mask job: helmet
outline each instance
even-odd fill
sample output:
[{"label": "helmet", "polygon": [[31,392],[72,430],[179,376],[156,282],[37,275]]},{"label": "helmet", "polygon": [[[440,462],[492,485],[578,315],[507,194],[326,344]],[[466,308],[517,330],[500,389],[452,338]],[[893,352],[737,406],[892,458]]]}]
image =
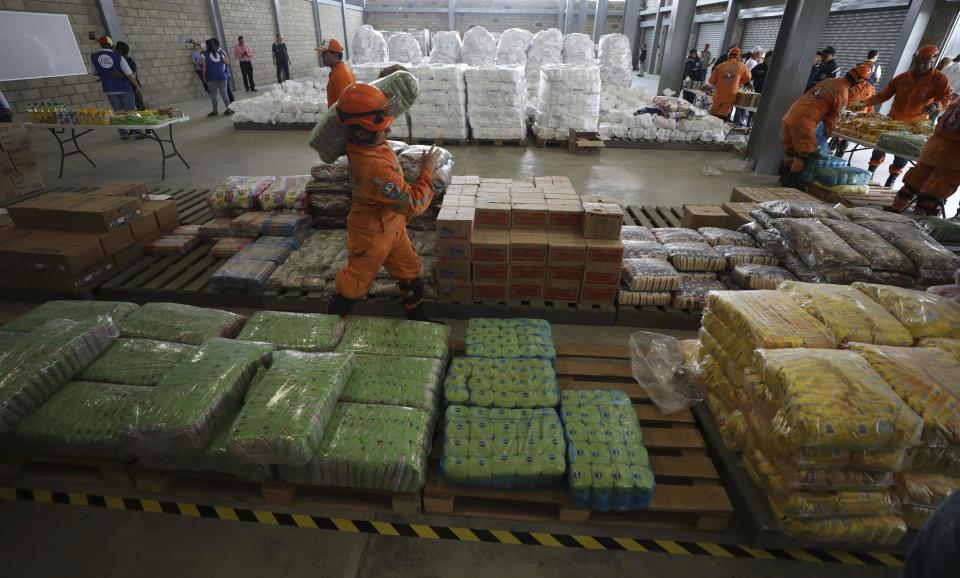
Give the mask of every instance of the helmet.
[{"label": "helmet", "polygon": [[741,49],[737,47],[731,47],[728,52],[728,56],[736,58],[740,57],[742,53]]},{"label": "helmet", "polygon": [[379,131],[384,130],[392,125],[394,118],[391,114],[390,103],[385,94],[370,84],[355,83],[344,89],[336,103],[338,122],[342,125],[356,125],[371,131]]},{"label": "helmet", "polygon": [[873,71],[874,67],[872,62],[866,61],[849,70],[847,74],[853,78],[856,82],[864,82],[870,77]]},{"label": "helmet", "polygon": [[927,59],[934,58],[938,56],[939,52],[937,47],[933,45],[925,45],[918,49],[915,55],[921,59]]},{"label": "helmet", "polygon": [[98,42],[101,47],[113,47],[113,41],[111,37],[104,35],[98,38]]}]

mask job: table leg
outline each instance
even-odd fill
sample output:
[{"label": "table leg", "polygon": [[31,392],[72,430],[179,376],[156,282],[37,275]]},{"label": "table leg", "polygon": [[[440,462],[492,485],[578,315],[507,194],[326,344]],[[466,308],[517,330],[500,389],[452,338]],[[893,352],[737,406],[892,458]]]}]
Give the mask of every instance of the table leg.
[{"label": "table leg", "polygon": [[[71,128],[71,138],[61,139],[61,135],[65,134],[66,128],[49,128],[50,133],[54,136],[57,141],[61,154],[58,178],[62,178],[65,157],[78,154],[82,156],[94,167],[96,167],[95,163],[80,149],[78,139],[82,136],[92,131],[94,129],[87,129],[78,133],[76,128]],[[67,152],[64,145],[71,142],[75,150]]]},{"label": "table leg", "polygon": [[[162,163],[161,180],[165,180],[165,167],[166,159],[175,156],[179,158],[188,169],[190,169],[189,165],[177,148],[173,136],[173,124],[168,126],[168,138],[164,139],[154,130],[148,130],[145,134],[154,140],[160,145],[162,158]],[[173,152],[167,154],[165,143],[170,144],[172,148]]]}]

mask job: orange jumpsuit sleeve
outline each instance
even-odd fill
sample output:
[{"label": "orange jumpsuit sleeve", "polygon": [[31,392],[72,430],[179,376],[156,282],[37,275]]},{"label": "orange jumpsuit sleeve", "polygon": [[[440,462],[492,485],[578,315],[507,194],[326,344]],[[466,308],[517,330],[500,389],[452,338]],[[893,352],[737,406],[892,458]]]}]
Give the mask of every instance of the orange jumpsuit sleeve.
[{"label": "orange jumpsuit sleeve", "polygon": [[739,80],[740,86],[745,85],[752,80],[752,74],[748,67],[744,64],[741,64],[742,73]]},{"label": "orange jumpsuit sleeve", "polygon": [[949,81],[946,76],[941,73],[941,74],[935,76],[934,82],[935,84],[934,100],[941,110],[946,110],[956,95],[952,90],[949,84]]},{"label": "orange jumpsuit sleeve", "polygon": [[429,206],[434,194],[430,185],[433,177],[433,169],[422,169],[415,183],[411,186],[405,181],[403,173],[395,170],[389,164],[383,164],[373,171],[372,185],[377,189],[371,197],[374,201],[387,206],[393,211],[409,218],[414,217],[424,212]]},{"label": "orange jumpsuit sleeve", "polygon": [[333,106],[345,88],[356,82],[351,71],[347,68],[345,64],[340,63],[331,71],[326,88],[327,94],[327,102],[328,108]]},{"label": "orange jumpsuit sleeve", "polygon": [[831,137],[834,129],[839,119],[840,112],[847,106],[847,93],[843,91],[838,90],[833,100],[824,117],[824,132],[827,137]]},{"label": "orange jumpsuit sleeve", "polygon": [[716,85],[718,78],[718,68],[719,67],[715,66],[712,71],[710,77],[707,84],[711,85],[716,86]]},{"label": "orange jumpsuit sleeve", "polygon": [[866,106],[872,106],[880,104],[894,97],[897,91],[897,88],[902,80],[903,73],[891,79],[885,87],[875,95],[869,98],[864,102]]}]

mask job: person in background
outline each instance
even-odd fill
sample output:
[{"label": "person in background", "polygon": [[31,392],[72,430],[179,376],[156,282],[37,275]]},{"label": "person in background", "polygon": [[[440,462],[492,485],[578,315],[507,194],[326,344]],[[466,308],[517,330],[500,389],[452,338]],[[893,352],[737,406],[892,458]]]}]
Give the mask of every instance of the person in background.
[{"label": "person in background", "polygon": [[281,85],[283,81],[290,79],[289,66],[289,59],[287,47],[281,35],[277,33],[276,39],[272,46],[272,55],[277,74],[277,83]]},{"label": "person in background", "polygon": [[352,195],[352,204],[347,223],[348,237],[348,264],[336,272],[336,292],[328,313],[346,317],[359,299],[365,298],[382,265],[392,277],[398,279],[408,320],[428,321],[422,308],[424,284],[420,276],[420,260],[407,234],[406,227],[409,219],[422,213],[429,207],[433,194],[431,183],[440,152],[432,146],[421,158],[420,172],[414,185],[407,184],[395,154],[386,140],[393,122],[389,101],[383,93],[369,84],[356,83],[347,87],[338,98],[337,121],[348,129],[346,151]]},{"label": "person in background", "polygon": [[[696,49],[691,49],[684,64],[684,69],[682,78],[682,82],[688,79],[699,82],[702,77],[702,68],[700,59]],[[692,104],[695,102],[695,96],[683,89],[682,94],[683,98]]]},{"label": "person in background", "polygon": [[[850,88],[848,102],[848,108],[851,108],[858,103],[866,101],[877,93],[876,89],[869,79],[875,76],[872,73],[866,82],[858,84]],[[829,148],[836,156],[841,157],[845,154],[848,144],[846,140],[835,137],[830,142]],[[867,106],[861,111],[870,113],[874,112],[874,106]],[[877,66],[874,61],[869,59],[860,64]]]},{"label": "person in background", "polygon": [[147,110],[143,99],[142,90],[142,83],[139,78],[137,65],[134,59],[129,56],[129,45],[121,40],[116,43],[116,50],[127,62],[133,74],[141,88],[141,91],[135,92],[135,101],[137,110]]},{"label": "person in background", "polygon": [[875,89],[879,88],[882,75],[881,67],[878,62],[879,56],[879,51],[874,49],[867,52],[866,61],[872,62],[874,66],[873,72],[867,82],[872,85]]},{"label": "person in background", "polygon": [[762,93],[766,77],[769,71],[769,67],[772,61],[773,51],[768,51],[763,57],[762,61],[751,70],[752,84],[755,92]]},{"label": "person in background", "polygon": [[713,58],[710,49],[710,44],[706,43],[703,49],[700,54],[701,66],[702,77],[699,79],[701,82],[706,80],[709,68],[711,66]]},{"label": "person in background", "polygon": [[828,78],[835,78],[839,75],[840,71],[839,65],[835,58],[835,49],[831,46],[827,46],[823,50],[818,52],[819,62],[813,66],[807,83],[806,90],[808,91],[816,84]]},{"label": "person in background", "polygon": [[[113,112],[124,112],[136,110],[136,100],[135,93],[140,92],[140,86],[127,61],[113,49],[113,40],[107,36],[102,36],[98,39],[101,49],[91,54],[90,59],[94,69],[94,73],[100,80],[102,88],[110,103]],[[119,133],[122,140],[128,140],[131,132],[126,129],[119,129]],[[137,135],[141,131],[132,131]]]},{"label": "person in background", "polygon": [[218,103],[217,99],[218,93],[224,102],[224,115],[232,115],[233,111],[229,108],[230,102],[227,87],[229,77],[227,70],[228,61],[226,55],[219,46],[219,42],[214,38],[206,40],[206,48],[203,52],[202,74],[204,81],[208,87],[212,105],[212,112],[206,116],[218,116]]},{"label": "person in background", "polygon": [[245,42],[243,36],[238,36],[238,42],[233,49],[234,58],[239,62],[244,87],[246,92],[257,92],[253,76],[253,69],[252,62],[253,54],[252,50]]},{"label": "person in background", "polygon": [[639,72],[638,77],[643,77],[647,58],[647,47],[646,43],[643,43],[640,50],[639,59]]},{"label": "person in background", "polygon": [[709,79],[708,85],[715,87],[712,104],[709,113],[724,120],[729,120],[730,114],[737,97],[739,86],[746,85],[752,78],[751,73],[740,59],[741,52],[738,47],[731,47],[727,53],[728,59],[720,64],[715,66]]},{"label": "person in background", "polygon": [[200,43],[194,41],[191,52],[191,58],[197,76],[205,93],[209,95],[209,91],[204,81],[202,71],[203,61],[203,57],[201,53],[201,47]]},{"label": "person in background", "polygon": [[0,90],[0,123],[8,123],[12,122],[12,111],[8,102],[2,92]]},{"label": "person in background", "polygon": [[759,64],[763,57],[763,50],[759,47],[755,47],[754,51],[748,55],[746,62],[747,68],[752,72],[754,68]]},{"label": "person in background", "polygon": [[357,82],[352,72],[343,61],[343,46],[335,39],[329,39],[316,49],[320,53],[323,64],[331,69],[326,88],[328,108],[333,106],[337,101],[341,93],[349,86]]},{"label": "person in background", "polygon": [[781,171],[781,184],[786,187],[800,187],[800,173],[805,170],[814,152],[818,149],[817,136],[817,125],[823,121],[825,136],[831,137],[841,112],[847,106],[850,88],[866,82],[872,69],[872,63],[863,63],[852,69],[842,78],[831,78],[820,82],[798,99],[791,107],[783,118],[781,133],[781,143],[784,149]]},{"label": "person in background", "polygon": [[946,67],[952,63],[952,59],[948,57],[943,57],[939,62],[937,66],[936,67],[937,70],[942,72],[944,69]]},{"label": "person in background", "polygon": [[956,55],[953,59],[951,64],[944,68],[942,72],[947,78],[952,91],[956,94],[960,94],[960,55]]},{"label": "person in background", "polygon": [[[915,53],[909,70],[892,78],[882,91],[853,107],[855,109],[878,105],[892,98],[893,102],[888,116],[894,120],[909,123],[913,121],[928,118],[931,113],[942,110],[949,104],[953,97],[947,77],[941,72],[934,69],[938,54],[938,48],[932,45],[924,45]],[[906,158],[894,156],[885,186],[892,188],[908,163]],[[886,153],[875,150],[870,159],[868,168],[872,174],[885,161]]]},{"label": "person in background", "polygon": [[941,116],[933,134],[922,149],[917,163],[904,175],[904,185],[898,192],[891,206],[891,211],[902,212],[915,200],[914,213],[918,215],[937,215],[940,211],[940,204],[945,202],[960,186],[960,100],[955,100],[946,109]]}]

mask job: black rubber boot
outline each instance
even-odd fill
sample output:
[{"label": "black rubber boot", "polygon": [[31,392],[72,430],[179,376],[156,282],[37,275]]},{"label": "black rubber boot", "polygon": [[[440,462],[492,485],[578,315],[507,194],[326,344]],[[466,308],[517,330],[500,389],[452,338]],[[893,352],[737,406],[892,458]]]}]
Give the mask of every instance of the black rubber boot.
[{"label": "black rubber boot", "polygon": [[899,176],[900,175],[891,173],[888,177],[886,181],[884,186],[887,188],[891,188],[895,185]]},{"label": "black rubber boot", "polygon": [[334,298],[328,309],[327,313],[331,315],[338,315],[341,317],[347,316],[356,304],[357,300],[345,298],[339,294],[335,294]]},{"label": "black rubber boot", "polygon": [[433,320],[428,317],[424,309],[424,305],[422,302],[412,308],[406,310],[406,316],[407,320],[415,321],[428,322],[433,322]]}]

